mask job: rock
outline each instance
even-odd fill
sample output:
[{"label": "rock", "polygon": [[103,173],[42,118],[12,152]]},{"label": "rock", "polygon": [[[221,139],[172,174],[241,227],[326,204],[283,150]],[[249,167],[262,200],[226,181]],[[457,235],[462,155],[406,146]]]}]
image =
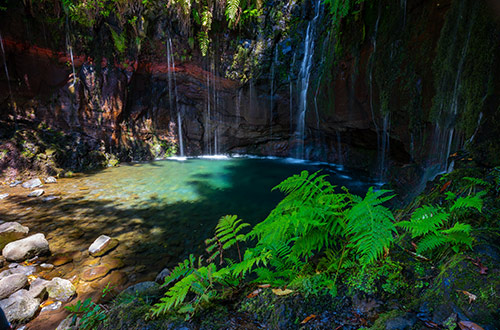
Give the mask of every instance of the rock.
[{"label": "rock", "polygon": [[108,267],[104,265],[99,265],[101,266],[92,267],[85,270],[83,272],[81,275],[81,279],[88,282],[93,281],[99,278],[106,276],[110,271]]},{"label": "rock", "polygon": [[46,197],[45,197],[41,200],[44,202],[52,201],[53,200],[60,199],[60,197],[58,196],[51,195]]},{"label": "rock", "polygon": [[28,197],[39,197],[43,195],[44,194],[44,190],[42,189],[39,189],[35,190],[31,192],[26,196]]},{"label": "rock", "polygon": [[120,295],[137,296],[141,296],[141,297],[159,293],[160,286],[158,283],[150,281],[145,281],[147,282],[141,282],[131,286],[126,289],[119,294]]},{"label": "rock", "polygon": [[50,270],[54,268],[55,266],[53,264],[43,263],[39,265],[41,266],[40,267],[44,269]]},{"label": "rock", "polygon": [[4,312],[9,322],[13,322],[24,323],[32,319],[39,308],[40,300],[37,299],[30,296],[27,290],[21,289],[13,294],[7,299],[0,300],[0,307]]},{"label": "rock", "polygon": [[45,238],[44,234],[39,233],[20,240],[8,243],[3,249],[2,254],[8,261],[21,261],[40,255],[51,252],[50,251],[48,242]]},{"label": "rock", "polygon": [[36,188],[41,186],[42,184],[41,180],[37,178],[26,181],[22,185],[23,188],[31,189]]},{"label": "rock", "polygon": [[156,282],[160,284],[163,284],[165,282],[165,278],[171,274],[171,271],[167,268],[165,268],[156,276],[155,281]]},{"label": "rock", "polygon": [[36,278],[30,285],[30,287],[28,293],[34,298],[41,299],[43,300],[47,294],[47,285],[51,282],[40,278]]},{"label": "rock", "polygon": [[0,256],[0,267],[1,269],[4,265],[6,261],[4,257],[2,256]]},{"label": "rock", "polygon": [[55,277],[47,284],[46,288],[50,298],[61,301],[65,302],[70,300],[74,296],[76,292],[75,286],[68,280],[57,277]]},{"label": "rock", "polygon": [[23,226],[17,222],[8,222],[0,224],[0,235],[4,233],[16,232],[24,234],[26,234],[29,232],[29,228],[24,226]]},{"label": "rock", "polygon": [[411,330],[415,324],[417,320],[415,314],[411,313],[407,313],[406,315],[393,318],[386,321],[385,328],[387,330]]},{"label": "rock", "polygon": [[0,280],[0,299],[2,299],[6,298],[15,292],[25,287],[28,282],[27,276],[22,274],[12,274]]},{"label": "rock", "polygon": [[48,184],[57,183],[57,179],[55,177],[51,176],[48,177],[44,179],[46,180],[44,180],[46,184]]},{"label": "rock", "polygon": [[17,180],[12,182],[9,184],[9,187],[15,187],[23,182],[19,180]]},{"label": "rock", "polygon": [[14,267],[10,267],[12,264],[9,267],[9,269],[5,270],[0,273],[0,279],[2,279],[13,274],[21,274],[27,276],[31,275],[36,272],[36,267],[34,266],[22,266],[18,264],[13,264],[15,265]]},{"label": "rock", "polygon": [[91,255],[95,257],[101,256],[113,249],[118,245],[118,240],[115,239],[105,235],[101,235],[92,243],[88,250],[89,250],[90,255]]},{"label": "rock", "polygon": [[57,330],[77,330],[80,322],[80,318],[77,318],[77,319],[74,325],[72,325],[73,321],[73,316],[70,315],[61,322],[56,329]]},{"label": "rock", "polygon": [[64,265],[73,261],[73,259],[71,255],[67,254],[60,254],[62,255],[57,255],[53,258],[51,263],[56,267]]},{"label": "rock", "polygon": [[59,309],[62,305],[62,303],[61,301],[57,301],[43,307],[42,308],[40,312],[41,313],[48,311],[51,311]]},{"label": "rock", "polygon": [[11,242],[22,238],[27,235],[29,231],[28,227],[23,226],[16,222],[8,222],[0,224],[0,249],[4,249],[5,245]]},{"label": "rock", "polygon": [[8,193],[4,193],[0,194],[0,200],[7,198],[9,195]]}]

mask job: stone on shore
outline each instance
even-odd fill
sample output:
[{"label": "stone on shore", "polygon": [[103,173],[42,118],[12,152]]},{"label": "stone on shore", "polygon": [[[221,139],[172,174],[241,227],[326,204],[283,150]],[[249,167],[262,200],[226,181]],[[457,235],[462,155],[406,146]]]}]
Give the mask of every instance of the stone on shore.
[{"label": "stone on shore", "polygon": [[0,307],[4,312],[9,322],[14,323],[24,323],[32,319],[38,310],[39,308],[40,300],[32,297],[26,289],[21,289],[13,294],[7,299],[0,300]]},{"label": "stone on shore", "polygon": [[3,248],[2,255],[9,261],[15,261],[13,262],[22,261],[43,254],[50,253],[50,251],[48,242],[45,238],[44,234],[39,233],[20,240],[14,241],[9,243]]},{"label": "stone on shore", "polygon": [[44,180],[46,184],[48,184],[57,183],[57,179],[55,177],[51,176],[48,177],[44,179],[46,180]]},{"label": "stone on shore", "polygon": [[90,255],[96,257],[104,255],[104,254],[113,249],[118,245],[118,240],[115,239],[105,235],[101,235],[92,243],[88,250],[89,250]]},{"label": "stone on shore", "polygon": [[41,186],[42,184],[41,180],[37,178],[26,181],[22,185],[23,188],[31,189],[36,188]]},{"label": "stone on shore", "polygon": [[76,291],[75,286],[69,280],[60,278],[59,277],[55,277],[47,284],[46,288],[50,298],[64,302],[69,301],[75,295]]},{"label": "stone on shore", "polygon": [[8,297],[15,292],[25,287],[28,283],[28,279],[26,275],[22,274],[12,274],[0,280],[0,300]]},{"label": "stone on shore", "polygon": [[44,190],[42,189],[39,189],[35,190],[31,192],[26,196],[28,197],[39,197],[43,195],[44,194]]}]

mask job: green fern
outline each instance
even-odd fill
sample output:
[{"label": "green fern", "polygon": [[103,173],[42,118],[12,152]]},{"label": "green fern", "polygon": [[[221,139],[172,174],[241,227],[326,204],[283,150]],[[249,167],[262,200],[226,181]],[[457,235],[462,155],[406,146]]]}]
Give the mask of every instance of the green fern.
[{"label": "green fern", "polygon": [[411,221],[400,221],[397,225],[410,232],[413,238],[426,234],[430,232],[435,232],[443,226],[444,222],[446,222],[449,216],[449,214],[445,212],[440,208],[432,206],[427,205],[417,209],[413,213],[411,217]]},{"label": "green fern", "polygon": [[214,260],[218,255],[220,258],[220,264],[223,264],[223,251],[228,249],[234,245],[236,246],[240,263],[242,259],[239,243],[245,241],[245,235],[240,234],[241,230],[250,225],[247,223],[242,223],[242,219],[238,219],[236,215],[227,215],[220,218],[215,230],[215,236],[205,241],[207,245],[207,252],[211,254],[209,261]]},{"label": "green fern", "polygon": [[383,196],[390,191],[384,190],[374,191],[372,187],[368,191],[364,199],[354,196],[352,198],[354,204],[347,214],[348,221],[346,231],[350,241],[349,246],[355,249],[360,257],[359,260],[363,268],[376,260],[383,254],[384,250],[390,246],[394,240],[393,233],[395,231],[394,218],[390,210],[380,204],[392,199],[395,195]]},{"label": "green fern", "polygon": [[237,15],[237,14],[239,10],[240,0],[227,0],[225,14],[230,26],[232,26],[236,23]]},{"label": "green fern", "polygon": [[205,31],[200,31],[198,34],[198,40],[200,49],[203,56],[206,56],[208,52],[208,48],[210,43],[210,39],[207,32]]}]

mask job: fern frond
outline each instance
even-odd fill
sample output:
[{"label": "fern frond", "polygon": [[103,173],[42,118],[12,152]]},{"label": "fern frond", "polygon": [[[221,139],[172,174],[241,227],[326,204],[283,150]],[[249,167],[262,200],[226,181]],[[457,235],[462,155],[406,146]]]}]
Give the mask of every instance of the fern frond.
[{"label": "fern frond", "polygon": [[234,25],[236,18],[236,14],[238,13],[240,2],[240,0],[227,0],[226,9],[225,11],[226,17],[229,22],[230,26]]},{"label": "fern frond", "polygon": [[455,202],[450,209],[451,212],[461,209],[473,208],[480,212],[481,212],[483,204],[482,196],[483,196],[487,193],[483,191],[476,194],[458,198]]},{"label": "fern frond", "polygon": [[393,233],[395,231],[394,218],[390,210],[380,204],[390,199],[394,196],[382,196],[390,191],[385,190],[375,191],[370,187],[364,199],[356,203],[347,213],[348,222],[346,228],[346,233],[350,238],[349,246],[353,247],[360,256],[360,264],[364,267],[373,262],[381,255],[383,254],[384,248],[388,248],[394,240]]},{"label": "fern frond", "polygon": [[411,221],[402,221],[396,224],[398,226],[410,232],[413,238],[426,234],[430,232],[435,232],[448,220],[449,214],[438,207],[428,205],[424,205],[413,212],[411,217]]},{"label": "fern frond", "polygon": [[439,233],[432,233],[422,238],[422,240],[417,244],[417,248],[416,250],[417,254],[422,254],[427,251],[433,250],[441,246],[442,246],[448,242],[448,238],[446,236]]}]

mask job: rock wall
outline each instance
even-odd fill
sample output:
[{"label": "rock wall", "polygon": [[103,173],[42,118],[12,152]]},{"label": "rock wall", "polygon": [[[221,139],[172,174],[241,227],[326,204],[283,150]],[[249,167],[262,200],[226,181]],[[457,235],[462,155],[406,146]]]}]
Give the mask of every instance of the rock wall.
[{"label": "rock wall", "polygon": [[[78,44],[80,30],[57,30],[36,9],[13,5],[1,14],[0,30],[2,34],[9,80],[3,69],[0,75],[0,104],[3,119],[33,120],[70,133],[77,132],[104,144],[107,152],[117,154],[121,160],[143,160],[179,151],[179,134],[181,129],[185,154],[244,153],[283,156],[298,156],[297,150],[303,150],[301,157],[339,163],[371,171],[383,179],[398,178],[400,186],[422,175],[424,169],[433,166],[439,171],[448,166],[448,156],[469,142],[483,142],[481,160],[495,165],[496,144],[484,137],[492,132],[484,125],[498,118],[498,28],[493,3],[467,0],[428,1],[420,0],[394,1],[367,1],[358,8],[358,12],[334,25],[326,7],[318,1],[294,1],[290,0],[266,7],[256,26],[242,31],[214,29],[208,57],[203,57],[177,21],[161,15],[144,14],[144,41],[121,55],[112,50],[113,42],[109,30],[120,25],[112,17],[90,30],[84,30],[95,40],[90,49]],[[308,53],[312,58],[312,64],[307,72],[310,83],[303,98],[304,58]],[[305,100],[305,133],[298,134],[299,116]],[[313,51],[305,49],[309,33],[313,39]],[[74,74],[67,40],[72,43]],[[308,28],[317,16],[312,35]],[[492,56],[480,56],[485,52]]]}]

